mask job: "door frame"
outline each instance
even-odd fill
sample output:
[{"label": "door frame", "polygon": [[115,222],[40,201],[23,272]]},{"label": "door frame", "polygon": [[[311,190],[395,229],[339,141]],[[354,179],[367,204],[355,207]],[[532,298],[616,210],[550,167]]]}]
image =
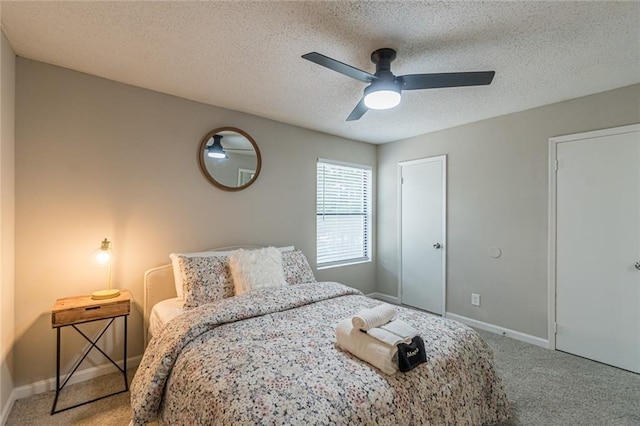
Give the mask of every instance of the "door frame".
[{"label": "door frame", "polygon": [[397,175],[397,185],[398,189],[397,204],[397,221],[398,225],[397,234],[397,251],[398,255],[397,259],[398,271],[397,294],[398,304],[402,305],[402,167],[423,163],[432,162],[441,162],[442,166],[442,200],[443,204],[442,217],[442,227],[443,235],[441,245],[442,243],[442,318],[446,317],[446,296],[447,270],[446,266],[447,240],[447,155],[442,155],[398,162]]},{"label": "door frame", "polygon": [[548,232],[548,341],[549,349],[556,350],[556,334],[557,328],[556,319],[557,315],[556,294],[557,289],[556,276],[557,272],[556,255],[557,233],[557,170],[558,166],[557,161],[557,148],[560,143],[571,142],[582,140],[635,132],[640,131],[640,124],[629,125],[600,130],[553,137],[549,139],[549,178],[548,219],[549,223]]}]

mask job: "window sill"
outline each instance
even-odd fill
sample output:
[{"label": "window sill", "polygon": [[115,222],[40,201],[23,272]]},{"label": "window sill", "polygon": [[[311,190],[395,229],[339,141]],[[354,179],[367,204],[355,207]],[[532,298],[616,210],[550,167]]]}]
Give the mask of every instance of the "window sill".
[{"label": "window sill", "polygon": [[372,259],[359,259],[357,260],[347,261],[343,262],[339,262],[317,266],[317,270],[322,270],[335,268],[339,267],[348,266],[366,263],[370,263]]}]

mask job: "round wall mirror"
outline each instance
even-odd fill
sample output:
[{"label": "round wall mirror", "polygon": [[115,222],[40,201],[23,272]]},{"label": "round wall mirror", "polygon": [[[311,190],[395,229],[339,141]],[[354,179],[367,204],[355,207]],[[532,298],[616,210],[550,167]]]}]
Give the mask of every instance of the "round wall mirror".
[{"label": "round wall mirror", "polygon": [[245,132],[239,129],[231,127],[223,127],[212,130],[203,137],[198,149],[198,164],[203,175],[210,183],[221,189],[229,191],[236,191],[244,189],[251,185],[258,177],[261,167],[261,156],[257,145],[253,138]]}]

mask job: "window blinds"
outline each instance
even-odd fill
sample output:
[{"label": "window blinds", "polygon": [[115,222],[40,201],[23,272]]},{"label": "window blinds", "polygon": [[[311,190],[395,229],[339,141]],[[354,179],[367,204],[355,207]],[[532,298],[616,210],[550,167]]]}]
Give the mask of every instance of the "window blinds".
[{"label": "window blinds", "polygon": [[364,166],[347,165],[329,162],[325,160],[319,160],[317,164],[317,263],[318,267],[327,267],[370,260],[371,216],[371,168]]}]

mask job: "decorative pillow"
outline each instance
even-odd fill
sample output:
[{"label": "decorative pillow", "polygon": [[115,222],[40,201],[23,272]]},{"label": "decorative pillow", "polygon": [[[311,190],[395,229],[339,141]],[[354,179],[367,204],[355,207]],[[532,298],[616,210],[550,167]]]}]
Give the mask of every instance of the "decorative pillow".
[{"label": "decorative pillow", "polygon": [[247,250],[239,249],[229,256],[229,266],[233,280],[236,296],[259,289],[279,287],[286,285],[282,264],[282,254],[277,248],[273,247],[261,248],[263,249]]},{"label": "decorative pillow", "polygon": [[[183,291],[184,285],[181,270],[179,266],[178,259],[179,256],[186,257],[212,257],[228,256],[234,252],[234,250],[209,250],[211,251],[184,253],[171,253],[169,256],[172,262],[173,271],[177,297],[183,300]],[[284,246],[277,249],[282,252],[294,251],[294,246]]]},{"label": "decorative pillow", "polygon": [[306,257],[301,250],[290,251],[282,253],[282,259],[285,281],[290,285],[316,282],[314,275]]},{"label": "decorative pillow", "polygon": [[177,255],[178,263],[183,279],[184,299],[184,308],[191,308],[225,298],[230,297],[234,295],[234,289],[232,277],[228,265],[228,258],[225,256],[191,257]]},{"label": "decorative pillow", "polygon": [[208,251],[206,252],[178,253],[171,253],[170,256],[172,263],[176,293],[178,298],[183,299],[183,295],[184,281],[182,272],[179,261],[180,258],[186,258],[199,257],[203,258],[212,257],[226,257],[234,251]]}]

